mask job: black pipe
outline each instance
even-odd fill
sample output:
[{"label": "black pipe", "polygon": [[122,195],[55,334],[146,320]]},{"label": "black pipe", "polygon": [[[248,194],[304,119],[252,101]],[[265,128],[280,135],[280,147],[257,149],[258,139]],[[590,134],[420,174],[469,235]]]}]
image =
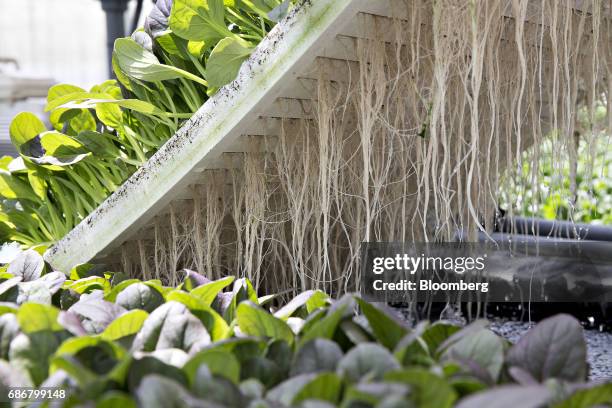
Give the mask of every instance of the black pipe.
[{"label": "black pipe", "polygon": [[546,237],[600,241],[612,241],[612,226],[595,225],[579,223],[575,223],[568,221],[557,221],[547,220],[529,217],[514,217],[510,218],[504,217],[498,222],[498,231],[508,233]]},{"label": "black pipe", "polygon": [[137,0],[137,2],[135,10],[132,21],[130,33],[133,33],[138,28],[138,24],[140,16],[142,12],[143,2],[145,0]]},{"label": "black pipe", "polygon": [[107,41],[107,52],[109,76],[114,77],[112,66],[112,56],[115,40],[125,36],[124,14],[127,8],[128,0],[101,0],[102,8],[106,15]]}]

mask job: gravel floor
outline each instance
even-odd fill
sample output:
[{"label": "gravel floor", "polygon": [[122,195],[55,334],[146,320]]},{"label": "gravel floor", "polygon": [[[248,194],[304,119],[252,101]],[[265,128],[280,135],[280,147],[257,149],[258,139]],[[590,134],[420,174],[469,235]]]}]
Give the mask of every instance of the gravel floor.
[{"label": "gravel floor", "polygon": [[[591,368],[590,373],[590,379],[595,380],[612,380],[612,333],[595,330],[584,330],[587,345],[588,361]],[[533,325],[525,322],[494,320],[491,325],[492,330],[514,343]]]}]

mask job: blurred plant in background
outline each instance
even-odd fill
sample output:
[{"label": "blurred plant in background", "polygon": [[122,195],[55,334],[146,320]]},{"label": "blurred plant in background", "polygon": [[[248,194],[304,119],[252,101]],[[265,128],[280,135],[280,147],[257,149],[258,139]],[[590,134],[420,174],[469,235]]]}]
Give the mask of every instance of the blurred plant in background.
[{"label": "blurred plant in background", "polygon": [[[607,112],[604,104],[599,104],[593,119],[589,120],[584,109],[579,114],[579,126],[577,135],[591,134],[590,136],[577,138],[577,161],[573,170],[570,158],[562,153],[553,133],[544,144],[531,148],[538,149],[539,160],[535,163],[527,159],[534,152],[525,152],[523,156],[522,171],[517,177],[518,170],[505,175],[506,179],[500,192],[500,207],[506,211],[511,208],[514,213],[527,216],[539,217],[552,220],[571,220],[575,222],[612,224],[612,135],[603,135],[598,130],[606,119]],[[532,180],[530,175],[538,173],[532,171],[532,166],[538,166],[541,174],[538,180]],[[572,172],[575,172],[575,185],[572,181]]]}]

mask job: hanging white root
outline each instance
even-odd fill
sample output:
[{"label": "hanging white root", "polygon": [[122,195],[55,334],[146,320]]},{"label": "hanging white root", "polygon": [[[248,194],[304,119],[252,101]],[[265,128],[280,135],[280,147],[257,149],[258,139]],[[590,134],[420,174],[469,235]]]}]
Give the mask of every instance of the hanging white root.
[{"label": "hanging white root", "polygon": [[[572,208],[576,203],[577,159],[582,150],[593,159],[610,150],[612,77],[612,20],[603,0],[583,1],[581,12],[568,7],[575,2],[514,0],[510,2],[454,0],[406,1],[408,21],[363,15],[368,32],[355,42],[357,62],[320,59],[316,91],[311,104],[304,104],[304,119],[270,119],[281,123],[273,144],[261,136],[243,156],[241,169],[205,171],[188,209],[171,206],[165,223],[158,219],[153,228],[152,244],[139,243],[135,256],[124,251],[124,263],[153,260],[154,270],[144,266],[135,272],[174,281],[174,270],[191,266],[212,278],[232,273],[252,279],[256,286],[268,290],[319,288],[335,294],[359,289],[360,249],[364,241],[449,241],[461,236],[473,241],[479,232],[492,233],[500,205],[511,216],[534,212],[551,194],[560,194],[569,174],[569,193],[559,198]],[[552,186],[543,186],[541,182],[546,167],[551,169]],[[551,150],[552,162],[540,162],[541,153]],[[596,112],[607,109],[605,120]],[[530,208],[521,200],[532,197]],[[349,75],[333,75],[339,70]]]}]

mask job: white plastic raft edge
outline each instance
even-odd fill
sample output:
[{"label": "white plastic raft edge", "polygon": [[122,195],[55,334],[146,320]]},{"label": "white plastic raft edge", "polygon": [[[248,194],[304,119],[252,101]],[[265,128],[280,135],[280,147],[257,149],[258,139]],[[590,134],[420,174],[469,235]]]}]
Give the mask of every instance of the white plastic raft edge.
[{"label": "white plastic raft edge", "polygon": [[198,110],[190,120],[114,193],[63,238],[45,252],[45,259],[56,270],[69,271],[73,266],[107,254],[143,226],[171,201],[176,194],[187,186],[194,175],[209,167],[222,153],[223,149],[247,131],[250,123],[254,122],[265,108],[271,105],[284,87],[294,79],[299,68],[312,61],[325,42],[334,38],[368,0],[310,0],[297,7],[266,36],[249,59],[243,64],[236,80],[224,87]]}]

